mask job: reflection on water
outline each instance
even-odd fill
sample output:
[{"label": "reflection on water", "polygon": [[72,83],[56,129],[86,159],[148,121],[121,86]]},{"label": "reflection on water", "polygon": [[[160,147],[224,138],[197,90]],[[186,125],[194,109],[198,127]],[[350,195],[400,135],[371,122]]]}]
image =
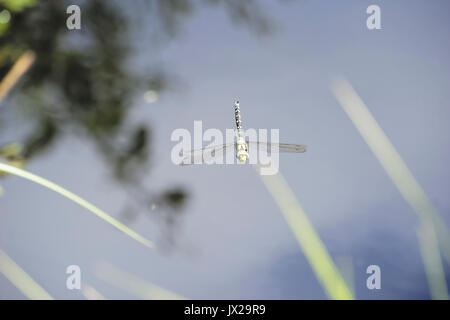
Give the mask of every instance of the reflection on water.
[{"label": "reflection on water", "polygon": [[[136,96],[145,92],[146,102],[154,102],[159,94],[167,88],[168,80],[165,71],[141,72],[150,66],[140,66],[137,72],[128,65],[133,58],[133,40],[140,29],[136,21],[147,17],[147,12],[159,20],[152,38],[172,40],[177,32],[178,21],[189,16],[194,10],[193,2],[180,0],[168,1],[137,1],[125,6],[118,1],[78,1],[82,7],[82,31],[69,32],[66,28],[66,8],[74,1],[2,1],[1,6],[12,12],[12,18],[0,29],[0,78],[4,76],[25,50],[32,52],[37,56],[33,65],[7,100],[3,102],[2,112],[19,112],[23,127],[27,128],[15,142],[23,146],[20,156],[29,161],[45,152],[51,152],[63,135],[79,135],[93,144],[111,170],[116,182],[129,190],[131,206],[125,208],[125,218],[129,223],[137,212],[146,211],[163,223],[169,243],[174,243],[174,229],[180,212],[185,204],[187,193],[182,187],[174,187],[157,193],[146,190],[142,183],[143,172],[148,173],[152,152],[151,132],[147,123],[131,122],[128,117]],[[222,6],[230,12],[233,21],[246,23],[262,33],[267,32],[269,27],[267,20],[256,10],[253,2],[207,0],[205,4]],[[18,124],[2,121],[2,130]],[[141,41],[149,40],[147,35]]]},{"label": "reflection on water", "polygon": [[[380,32],[366,30],[364,5],[360,1],[322,2],[292,2],[286,6],[276,2],[230,0],[76,1],[0,0],[0,161],[37,173],[82,195],[141,235],[157,243],[164,253],[194,247],[193,256],[165,255],[135,244],[99,219],[85,219],[80,208],[32,185],[0,171],[0,243],[11,261],[25,272],[55,298],[122,298],[145,282],[190,298],[326,298],[325,292],[276,204],[254,173],[245,168],[195,167],[180,171],[165,156],[170,153],[170,132],[177,127],[186,127],[200,117],[214,127],[226,126],[233,113],[226,106],[236,98],[248,100],[248,122],[282,130],[281,135],[310,144],[312,151],[300,159],[284,158],[280,168],[333,261],[346,280],[353,279],[356,298],[431,298],[416,237],[414,216],[326,87],[332,71],[347,75],[428,195],[447,221],[448,154],[445,148],[449,135],[445,123],[448,97],[446,45],[439,43],[448,37],[447,18],[419,2],[410,8],[412,19],[405,21],[402,5],[386,4],[387,11],[403,25],[385,25]],[[63,270],[71,263],[79,263],[86,277],[84,291],[77,296],[60,285],[65,282]],[[94,275],[92,262],[100,260],[109,261],[126,276],[107,286]],[[366,267],[378,263],[382,271],[382,291],[374,292],[366,289]],[[78,4],[82,9],[82,30],[68,31],[65,23],[68,4]],[[189,81],[190,99],[172,99],[175,76]],[[0,297],[16,297],[18,290],[0,275]],[[270,33],[280,23],[283,32]],[[338,259],[349,258],[343,269]],[[446,263],[444,273],[448,280],[449,270]]]}]

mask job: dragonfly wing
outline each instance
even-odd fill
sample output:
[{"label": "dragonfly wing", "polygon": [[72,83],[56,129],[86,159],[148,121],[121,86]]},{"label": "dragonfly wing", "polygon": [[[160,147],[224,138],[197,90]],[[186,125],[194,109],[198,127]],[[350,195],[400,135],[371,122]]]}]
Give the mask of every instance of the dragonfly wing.
[{"label": "dragonfly wing", "polygon": [[221,145],[210,146],[200,149],[196,149],[188,151],[182,152],[184,156],[182,161],[179,165],[189,165],[197,163],[202,163],[204,156],[213,157],[223,156],[226,151],[234,147],[234,144],[225,144]]},{"label": "dragonfly wing", "polygon": [[275,152],[286,153],[302,153],[306,152],[306,145],[291,144],[279,143],[261,142],[259,141],[250,141],[246,143],[248,143],[250,148],[253,147],[257,147],[259,151],[260,150],[271,151],[273,147]]},{"label": "dragonfly wing", "polygon": [[306,145],[290,144],[279,143],[279,152],[290,153],[302,153],[306,152]]}]

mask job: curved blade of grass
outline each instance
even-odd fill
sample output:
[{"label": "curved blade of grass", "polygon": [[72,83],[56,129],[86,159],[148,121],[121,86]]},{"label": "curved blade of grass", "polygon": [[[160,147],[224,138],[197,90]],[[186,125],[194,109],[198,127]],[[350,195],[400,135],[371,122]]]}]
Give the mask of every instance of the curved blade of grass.
[{"label": "curved blade of grass", "polygon": [[430,290],[431,297],[435,300],[448,300],[449,296],[445,279],[445,272],[440,258],[440,254],[437,243],[436,233],[434,227],[431,223],[421,223],[417,229],[417,234],[420,252],[424,263],[425,271]]},{"label": "curved blade of grass", "polygon": [[8,93],[11,89],[22,76],[33,64],[35,59],[35,55],[33,51],[28,50],[20,56],[18,60],[14,64],[13,66],[0,83],[0,102]]},{"label": "curved blade of grass", "polygon": [[129,228],[125,225],[84,199],[64,188],[46,179],[24,170],[0,162],[0,170],[23,178],[33,182],[53,191],[61,195],[78,204],[99,217],[124,233],[133,239],[150,248],[155,248],[153,243]]},{"label": "curved blade of grass", "polygon": [[350,256],[344,255],[346,256],[340,256],[336,257],[336,264],[338,269],[342,275],[342,276],[344,280],[348,286],[353,296],[355,296],[355,275],[352,257]]},{"label": "curved blade of grass", "polygon": [[32,300],[53,300],[53,298],[37,283],[4,252],[0,249],[0,271],[23,295]]},{"label": "curved blade of grass", "polygon": [[186,300],[186,298],[170,291],[148,282],[132,274],[121,270],[106,262],[100,262],[95,265],[94,271],[100,279],[114,286],[131,293],[145,300]]},{"label": "curved blade of grass", "polygon": [[92,286],[88,284],[84,283],[82,286],[81,294],[88,300],[106,300],[106,298],[96,289]]},{"label": "curved blade of grass", "polygon": [[[324,244],[315,230],[293,192],[281,174],[279,172],[274,175],[260,175],[261,179],[280,208],[286,221],[292,230],[303,252],[318,280],[324,289],[329,298],[347,300],[354,299],[352,292],[345,282],[342,276],[335,265]],[[254,166],[259,172],[259,165]]]},{"label": "curved blade of grass", "polygon": [[417,215],[421,224],[427,231],[428,237],[419,236],[420,248],[425,248],[431,253],[423,255],[426,272],[430,286],[434,298],[447,299],[449,295],[443,270],[438,241],[440,238],[444,256],[450,264],[450,233],[445,223],[401,157],[368,108],[348,81],[342,78],[336,80],[332,83],[331,88],[336,98],[355,126],[367,144],[405,200]]}]

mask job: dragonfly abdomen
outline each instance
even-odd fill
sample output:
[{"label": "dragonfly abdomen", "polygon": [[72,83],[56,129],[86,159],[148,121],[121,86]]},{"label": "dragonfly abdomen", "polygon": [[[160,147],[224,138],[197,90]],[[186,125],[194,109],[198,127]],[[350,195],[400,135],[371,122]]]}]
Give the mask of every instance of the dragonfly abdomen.
[{"label": "dragonfly abdomen", "polygon": [[242,162],[246,162],[249,156],[248,152],[248,148],[247,144],[244,139],[244,135],[242,131],[242,123],[239,105],[239,101],[236,101],[234,105],[235,109],[235,119],[237,130],[236,152],[236,157]]},{"label": "dragonfly abdomen", "polygon": [[234,106],[235,108],[235,119],[237,130],[240,131],[242,130],[242,126],[241,115],[239,105],[239,101],[236,101]]}]

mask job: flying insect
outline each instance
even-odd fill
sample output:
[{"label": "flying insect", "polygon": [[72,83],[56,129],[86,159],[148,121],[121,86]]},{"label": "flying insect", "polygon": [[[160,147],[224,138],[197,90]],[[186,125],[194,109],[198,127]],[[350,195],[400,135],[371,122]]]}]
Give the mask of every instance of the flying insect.
[{"label": "flying insect", "polygon": [[234,148],[238,161],[245,164],[249,159],[249,146],[254,147],[259,147],[261,149],[269,150],[281,153],[302,153],[306,152],[306,145],[293,144],[277,143],[258,141],[250,141],[245,138],[244,131],[242,125],[242,121],[239,101],[234,102],[234,109],[236,129],[236,141],[233,143],[225,144],[214,146],[210,146],[200,149],[191,150],[183,153],[184,157],[181,163],[183,165],[197,163],[196,160],[201,160],[206,155],[214,155],[219,153],[222,154]]}]

